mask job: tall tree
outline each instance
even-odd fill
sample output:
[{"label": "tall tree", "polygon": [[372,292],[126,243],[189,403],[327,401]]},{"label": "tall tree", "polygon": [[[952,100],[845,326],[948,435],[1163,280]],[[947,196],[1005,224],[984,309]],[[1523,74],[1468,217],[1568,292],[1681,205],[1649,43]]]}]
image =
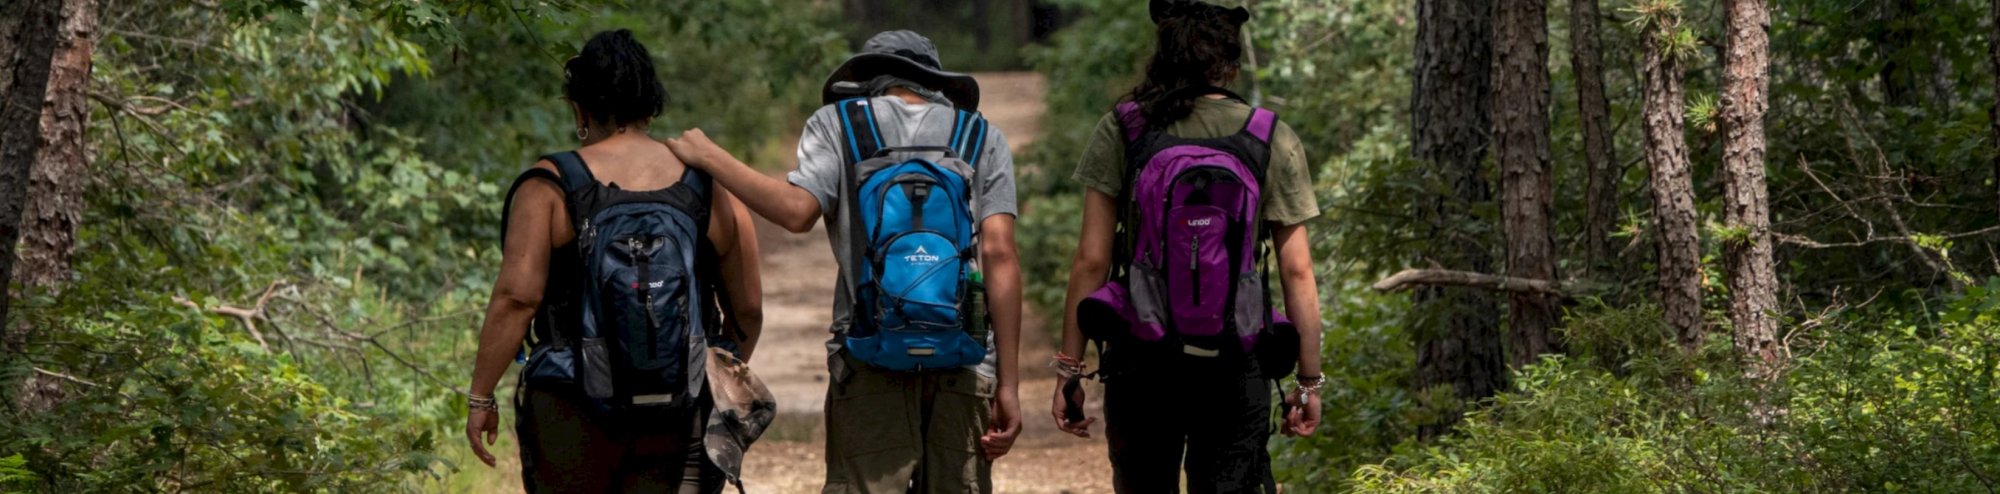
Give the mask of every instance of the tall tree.
[{"label": "tall tree", "polygon": [[[1509,276],[1526,279],[1555,280],[1556,272],[1553,231],[1553,193],[1548,110],[1551,99],[1549,75],[1546,0],[1500,0],[1495,13],[1494,129],[1496,160],[1501,170],[1501,207],[1507,248],[1506,271]],[[1552,329],[1557,324],[1557,302],[1544,294],[1532,292],[1511,292],[1508,344],[1509,364],[1517,368],[1532,363],[1551,347]]]},{"label": "tall tree", "polygon": [[1682,346],[1693,347],[1701,336],[1699,240],[1694,203],[1693,187],[1687,147],[1684,138],[1682,61],[1692,50],[1692,34],[1682,31],[1678,0],[1646,0],[1639,12],[1646,17],[1643,66],[1644,78],[1643,112],[1646,160],[1649,166],[1655,243],[1658,248],[1658,269],[1659,297],[1666,320],[1677,332]]},{"label": "tall tree", "polygon": [[1584,241],[1586,252],[1585,274],[1591,274],[1610,263],[1614,247],[1609,235],[1618,216],[1617,195],[1618,178],[1610,124],[1608,98],[1605,91],[1603,69],[1603,57],[1598,0],[1571,0],[1569,25],[1572,69],[1575,76],[1587,178]]},{"label": "tall tree", "polygon": [[[57,32],[61,22],[61,0],[11,0],[0,6],[0,280],[11,280],[21,217],[26,203],[30,171],[33,167],[41,142],[40,117],[54,53],[58,44]],[[8,317],[9,296],[0,292],[0,327],[4,327]]]},{"label": "tall tree", "polygon": [[63,0],[63,22],[57,34],[59,45],[51,67],[41,119],[42,144],[30,176],[30,198],[21,222],[21,238],[13,280],[23,286],[57,288],[71,273],[69,258],[74,248],[76,231],[83,207],[82,194],[88,160],[84,138],[89,112],[87,92],[89,85],[97,19],[97,0]]},{"label": "tall tree", "polygon": [[[1490,115],[1492,0],[1418,0],[1412,100],[1412,151],[1450,191],[1451,196],[1437,195],[1421,208],[1432,238],[1423,260],[1451,269],[1490,273],[1492,257],[1484,244],[1458,237],[1455,225],[1475,223],[1474,206],[1493,200],[1481,166],[1487,149]],[[1450,385],[1459,400],[1470,401],[1491,396],[1503,388],[1506,377],[1496,308],[1488,293],[1466,288],[1424,287],[1414,295],[1428,323],[1417,329],[1417,363],[1413,377],[1419,389]],[[1419,433],[1427,438],[1447,430],[1458,418],[1452,413],[1436,424],[1425,425]]]},{"label": "tall tree", "polygon": [[[1991,1],[1992,30],[1989,34],[1989,55],[1994,81],[1994,94],[2000,94],[2000,1]],[[1993,98],[1989,116],[1992,129],[1992,143],[1996,148],[2000,147],[2000,98]],[[1994,205],[1996,214],[2000,214],[2000,150],[1996,149],[1993,168]]]},{"label": "tall tree", "polygon": [[1765,145],[1763,118],[1767,105],[1769,52],[1769,10],[1765,0],[1726,0],[1725,27],[1728,46],[1724,57],[1720,121],[1726,134],[1723,146],[1723,169],[1726,174],[1723,219],[1733,236],[1724,246],[1731,299],[1730,315],[1734,328],[1734,342],[1740,353],[1766,363],[1777,360],[1776,322],[1770,313],[1777,309],[1775,270],[1764,157]]}]

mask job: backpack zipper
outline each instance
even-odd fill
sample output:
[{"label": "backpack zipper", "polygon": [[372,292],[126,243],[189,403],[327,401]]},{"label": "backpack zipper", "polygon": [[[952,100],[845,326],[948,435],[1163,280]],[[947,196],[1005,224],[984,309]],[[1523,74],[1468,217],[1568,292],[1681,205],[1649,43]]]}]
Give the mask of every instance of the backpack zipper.
[{"label": "backpack zipper", "polygon": [[1198,307],[1202,304],[1201,291],[1201,280],[1199,266],[1199,235],[1197,234],[1191,238],[1190,245],[1190,256],[1189,269],[1192,275],[1192,278],[1194,305]]},{"label": "backpack zipper", "polygon": [[[644,243],[637,237],[628,237],[625,242],[633,254],[639,273],[637,286],[635,286],[646,315],[646,324],[649,336],[658,330],[658,324],[652,302],[650,270],[650,256],[644,252]],[[658,338],[648,337],[649,351],[652,355],[658,355]]]}]

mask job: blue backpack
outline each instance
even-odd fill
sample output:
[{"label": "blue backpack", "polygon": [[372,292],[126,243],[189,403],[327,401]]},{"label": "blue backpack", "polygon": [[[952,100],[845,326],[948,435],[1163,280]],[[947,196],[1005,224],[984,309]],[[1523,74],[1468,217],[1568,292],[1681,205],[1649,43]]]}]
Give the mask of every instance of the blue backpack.
[{"label": "blue backpack", "polygon": [[[868,100],[859,98],[836,102],[848,151],[841,179],[847,216],[861,221],[844,221],[854,258],[842,260],[854,289],[854,321],[846,335],[846,348],[855,358],[880,368],[902,371],[955,368],[982,363],[988,350],[981,330],[986,316],[976,300],[979,287],[973,273],[978,234],[972,206],[977,200],[974,169],[988,126],[977,112],[958,111],[949,145],[886,147],[878,134]],[[943,154],[942,160],[892,158],[894,154]]]},{"label": "blue backpack", "polygon": [[561,177],[535,168],[517,180],[515,187],[533,177],[549,178],[563,185],[567,212],[577,233],[574,243],[557,252],[576,251],[580,262],[555,261],[551,266],[581,265],[581,273],[571,273],[561,284],[553,271],[544,307],[536,316],[538,343],[523,378],[576,382],[599,410],[645,407],[687,407],[693,405],[704,389],[709,327],[712,323],[712,247],[706,247],[711,186],[708,175],[690,166],[680,181],[662,190],[629,191],[599,183],[575,151],[544,156],[556,165]]}]

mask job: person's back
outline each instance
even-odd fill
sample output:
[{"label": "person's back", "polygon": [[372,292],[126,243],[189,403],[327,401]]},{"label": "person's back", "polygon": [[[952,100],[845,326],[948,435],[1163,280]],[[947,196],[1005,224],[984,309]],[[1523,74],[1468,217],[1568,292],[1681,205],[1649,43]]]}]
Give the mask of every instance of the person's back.
[{"label": "person's back", "polygon": [[711,437],[708,410],[714,404],[715,368],[742,371],[731,351],[747,360],[760,325],[760,296],[752,227],[732,197],[713,187],[707,176],[683,164],[665,145],[646,136],[645,127],[663,110],[665,95],[643,46],[622,30],[594,35],[579,56],[565,63],[564,93],[576,116],[580,149],[545,156],[513,183],[503,213],[503,260],[489,305],[470,390],[467,434],[475,453],[491,467],[496,461],[484,448],[497,436],[498,406],[492,393],[511,360],[532,331],[534,344],[520,377],[515,401],[524,487],[531,492],[710,492],[720,489],[728,458],[711,461],[704,440],[720,438],[740,448],[750,437]]},{"label": "person's back", "polygon": [[[1083,393],[1074,381],[1093,374],[1104,382],[1104,415],[1115,489],[1122,493],[1178,492],[1184,480],[1190,492],[1268,492],[1275,487],[1266,447],[1270,430],[1270,383],[1298,369],[1301,386],[1286,398],[1285,434],[1310,434],[1317,425],[1319,310],[1304,222],[1319,215],[1299,138],[1270,111],[1254,108],[1220,87],[1236,80],[1247,10],[1223,8],[1191,0],[1152,0],[1151,14],[1158,27],[1156,51],[1142,83],[1095,128],[1073,176],[1086,186],[1082,229],[1070,276],[1059,374],[1069,381],[1053,395],[1053,418],[1062,430],[1084,438],[1094,420],[1082,414]],[[1273,263],[1281,274],[1286,313],[1272,313],[1266,272]],[[1101,370],[1088,374],[1080,359],[1086,340],[1101,342]],[[1298,324],[1291,332],[1284,316]]]},{"label": "person's back", "polygon": [[[782,182],[750,169],[692,130],[670,144],[688,163],[711,173],[761,215],[797,234],[824,220],[841,271],[828,350],[830,381],[826,409],[827,493],[990,492],[992,460],[1007,453],[1020,430],[1015,363],[1020,321],[1020,277],[1012,232],[1015,210],[1012,164],[1003,136],[977,116],[977,85],[969,76],[941,71],[930,41],[906,30],[879,34],[831,75],[822,95],[826,105],[808,120],[799,147],[800,166]],[[976,286],[983,283],[988,314],[978,314]],[[979,323],[990,317],[990,335]]]}]

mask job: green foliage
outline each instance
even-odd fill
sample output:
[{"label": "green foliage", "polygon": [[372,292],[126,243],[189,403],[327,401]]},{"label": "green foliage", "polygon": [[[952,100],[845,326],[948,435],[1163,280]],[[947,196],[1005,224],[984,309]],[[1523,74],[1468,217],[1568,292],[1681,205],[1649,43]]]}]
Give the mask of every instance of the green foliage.
[{"label": "green foliage", "polygon": [[[402,492],[435,488],[451,472],[465,404],[458,393],[477,343],[478,318],[499,261],[496,223],[505,182],[537,154],[569,146],[570,116],[558,98],[559,54],[597,29],[623,24],[646,32],[675,99],[662,123],[705,127],[722,142],[743,145],[778,141],[791,133],[839,48],[820,3],[799,1],[661,2],[591,12],[594,25],[575,24],[582,2],[544,2],[514,9],[498,2],[354,2],[139,2],[106,6],[93,77],[88,201],[73,263],[78,282],[16,303],[14,325],[31,328],[20,351],[0,358],[1,452],[21,455],[0,463],[0,488],[50,492]],[[455,40],[479,40],[477,52]]]},{"label": "green foliage", "polygon": [[17,486],[27,484],[37,479],[32,471],[25,469],[26,461],[21,454],[0,458],[0,487]]},{"label": "green foliage", "polygon": [[[1635,493],[1706,492],[1987,492],[1993,468],[2000,461],[2000,408],[1993,386],[2000,377],[2000,312],[1995,312],[1997,280],[1953,304],[1953,309],[1977,313],[1958,322],[1937,322],[1921,315],[1915,320],[1830,314],[1806,328],[1814,353],[1794,356],[1796,365],[1771,384],[1745,377],[1727,341],[1716,337],[1696,355],[1682,355],[1650,309],[1602,310],[1571,321],[1574,358],[1551,357],[1517,375],[1515,388],[1469,418],[1458,435],[1437,445],[1411,447],[1383,463],[1354,471],[1355,493],[1574,492]],[[1878,325],[1890,331],[1854,331],[1857,327]]]}]

